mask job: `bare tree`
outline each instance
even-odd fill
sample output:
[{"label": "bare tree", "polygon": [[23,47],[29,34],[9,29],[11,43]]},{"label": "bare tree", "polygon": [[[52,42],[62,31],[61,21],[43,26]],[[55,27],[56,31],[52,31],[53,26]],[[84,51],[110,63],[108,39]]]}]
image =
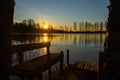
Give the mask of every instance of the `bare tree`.
[{"label": "bare tree", "polygon": [[75,22],[73,23],[74,27],[74,31],[76,32],[77,28],[77,22]]}]

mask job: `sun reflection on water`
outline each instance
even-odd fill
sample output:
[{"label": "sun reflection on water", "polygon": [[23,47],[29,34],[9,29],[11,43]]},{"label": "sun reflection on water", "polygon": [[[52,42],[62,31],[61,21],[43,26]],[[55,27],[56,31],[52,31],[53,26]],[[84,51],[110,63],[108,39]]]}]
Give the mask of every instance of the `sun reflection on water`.
[{"label": "sun reflection on water", "polygon": [[50,40],[48,38],[48,34],[46,33],[44,33],[43,36],[43,42],[48,42]]}]

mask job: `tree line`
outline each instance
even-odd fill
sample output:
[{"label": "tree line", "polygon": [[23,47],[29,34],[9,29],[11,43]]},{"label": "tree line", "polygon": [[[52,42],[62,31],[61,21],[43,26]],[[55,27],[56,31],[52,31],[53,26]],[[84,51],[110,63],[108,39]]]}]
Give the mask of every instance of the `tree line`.
[{"label": "tree line", "polygon": [[62,25],[58,26],[55,27],[49,24],[48,27],[48,29],[46,29],[39,24],[40,23],[34,23],[36,22],[32,19],[26,19],[28,20],[24,20],[18,23],[19,22],[14,23],[13,28],[13,33],[45,33],[43,32],[52,33],[78,33],[82,32],[80,33],[85,32],[83,33],[92,32],[105,32],[106,30],[106,26],[107,22],[97,22],[91,23],[87,21],[83,22],[84,21],[77,23],[78,22],[73,22],[73,26],[68,26],[64,25],[66,26],[60,26]]},{"label": "tree line", "polygon": [[73,27],[75,32],[97,32],[100,31],[98,32],[106,31],[106,28],[107,22],[101,22],[103,21],[97,22],[92,23],[87,21],[83,22],[84,21],[80,22],[77,24],[77,22],[75,22],[73,23]]}]

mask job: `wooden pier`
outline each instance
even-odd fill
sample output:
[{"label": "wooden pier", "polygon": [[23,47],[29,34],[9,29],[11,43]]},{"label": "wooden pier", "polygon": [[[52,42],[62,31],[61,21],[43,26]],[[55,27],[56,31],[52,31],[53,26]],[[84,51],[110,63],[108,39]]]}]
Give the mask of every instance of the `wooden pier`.
[{"label": "wooden pier", "polygon": [[[51,78],[51,66],[52,66],[58,62],[60,62],[60,72],[64,71],[63,70],[63,60],[64,56],[62,51],[59,53],[50,53],[50,48],[49,50],[50,44],[50,42],[44,42],[46,43],[41,43],[27,44],[17,45],[13,46],[13,50],[12,51],[13,53],[17,53],[18,54],[19,64],[12,66],[11,67],[11,75],[17,76],[21,78],[21,80],[25,79],[26,78],[30,80],[32,80],[32,79],[37,77],[39,80],[42,80],[42,73],[46,70],[48,70],[49,77],[48,79],[50,80]],[[44,48],[46,47],[47,49],[47,54],[31,60],[24,62],[23,59],[23,52],[26,51],[35,49],[40,48]]]},{"label": "wooden pier", "polygon": [[67,65],[68,65],[64,70],[64,75],[60,75],[60,76],[54,78],[53,80],[103,80],[104,78],[104,74],[105,60],[105,53],[103,52],[99,52],[99,62],[98,63],[86,62],[81,61],[77,61],[73,64],[69,64],[69,50],[67,50],[67,63],[68,61]]}]

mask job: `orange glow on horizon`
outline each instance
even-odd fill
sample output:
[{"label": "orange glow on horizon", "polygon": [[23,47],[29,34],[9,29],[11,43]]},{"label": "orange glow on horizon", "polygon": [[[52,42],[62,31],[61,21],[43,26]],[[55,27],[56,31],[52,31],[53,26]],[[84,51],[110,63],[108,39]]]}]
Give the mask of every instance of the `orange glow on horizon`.
[{"label": "orange glow on horizon", "polygon": [[44,29],[48,29],[48,24],[46,22],[43,26]]}]

